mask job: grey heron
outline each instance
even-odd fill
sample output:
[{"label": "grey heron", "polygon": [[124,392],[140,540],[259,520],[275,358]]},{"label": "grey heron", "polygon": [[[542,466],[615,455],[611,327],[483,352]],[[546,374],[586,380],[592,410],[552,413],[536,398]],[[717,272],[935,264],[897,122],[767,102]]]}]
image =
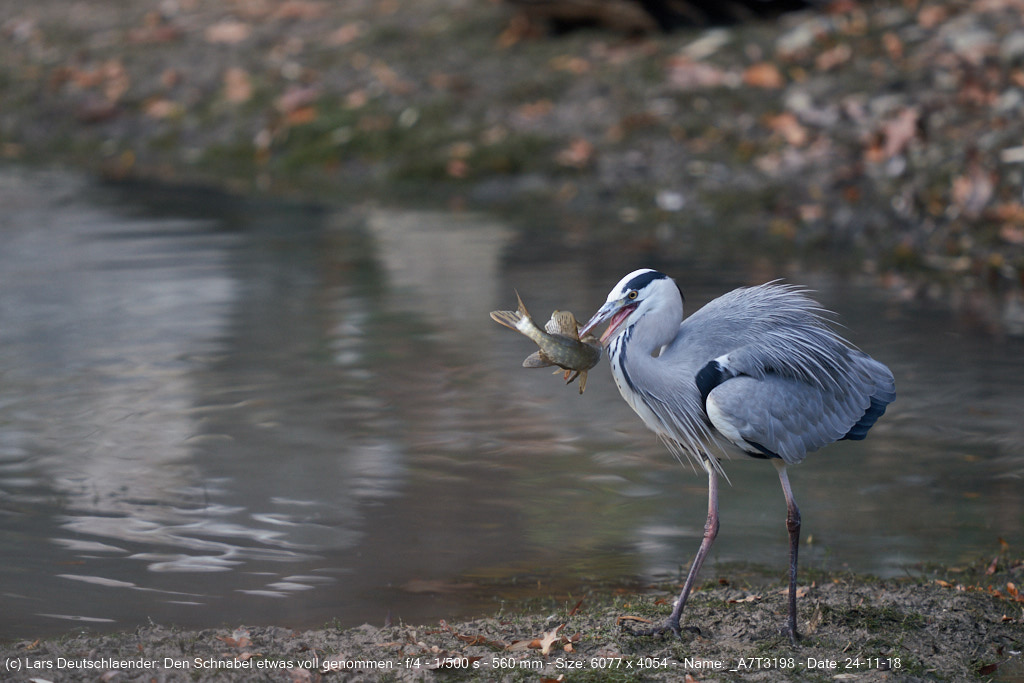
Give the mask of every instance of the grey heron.
[{"label": "grey heron", "polygon": [[709,496],[704,536],[669,619],[642,634],[680,633],[680,617],[702,565],[718,533],[718,475],[723,473],[716,453],[735,446],[749,456],[770,460],[776,467],[786,501],[790,554],[787,635],[797,641],[796,582],[801,518],[787,475],[787,466],[802,462],[808,453],[840,439],[862,439],[896,396],[892,371],[835,334],[823,317],[826,312],[799,287],[774,282],[735,290],[715,299],[684,319],[682,294],[673,279],[656,270],[642,269],[628,274],[612,289],[605,303],[581,329],[581,335],[608,321],[601,339],[607,346],[614,381],[626,402],[681,460],[688,457],[707,472]]}]

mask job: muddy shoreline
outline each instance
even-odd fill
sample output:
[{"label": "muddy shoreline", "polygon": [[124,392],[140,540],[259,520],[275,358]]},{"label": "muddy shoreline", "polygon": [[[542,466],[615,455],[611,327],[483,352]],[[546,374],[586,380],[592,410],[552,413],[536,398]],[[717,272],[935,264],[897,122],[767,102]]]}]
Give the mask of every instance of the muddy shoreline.
[{"label": "muddy shoreline", "polygon": [[297,681],[321,680],[468,681],[604,680],[643,681],[673,680],[720,681],[818,680],[907,681],[1020,680],[1024,673],[1024,595],[1016,588],[1024,578],[1024,561],[1005,553],[963,567],[926,569],[914,578],[883,580],[841,573],[807,572],[799,587],[801,641],[795,648],[781,631],[786,612],[786,595],[778,572],[750,566],[726,568],[695,592],[684,616],[684,626],[697,626],[701,633],[686,631],[680,639],[635,637],[621,629],[622,622],[635,625],[664,618],[677,585],[631,590],[594,590],[537,601],[459,623],[368,625],[344,630],[330,626],[305,632],[280,626],[252,625],[191,631],[153,624],[114,634],[76,632],[60,638],[11,642],[1,646],[9,680],[28,680],[36,674],[47,680],[207,681],[238,680]]}]

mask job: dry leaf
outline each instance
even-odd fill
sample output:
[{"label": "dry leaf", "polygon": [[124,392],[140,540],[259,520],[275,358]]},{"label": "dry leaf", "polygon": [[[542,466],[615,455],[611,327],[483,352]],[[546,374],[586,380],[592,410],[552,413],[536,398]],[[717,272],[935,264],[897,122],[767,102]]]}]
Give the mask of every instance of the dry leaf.
[{"label": "dry leaf", "polygon": [[553,108],[553,104],[550,100],[544,99],[522,105],[516,109],[516,116],[529,121],[534,121],[550,113]]},{"label": "dry leaf", "polygon": [[569,146],[561,150],[557,153],[555,158],[558,163],[563,166],[575,168],[584,168],[591,162],[594,151],[593,145],[588,141],[582,138],[578,138],[570,142]]},{"label": "dry leaf", "polygon": [[351,22],[341,26],[330,34],[326,40],[327,45],[335,47],[346,45],[357,39],[364,33],[365,28],[365,24],[361,22]]},{"label": "dry leaf", "polygon": [[250,24],[234,20],[226,20],[210,25],[206,30],[204,35],[206,42],[217,44],[238,44],[248,39],[251,34],[252,29]]},{"label": "dry leaf", "polygon": [[762,62],[749,67],[744,71],[742,79],[745,84],[754,87],[766,89],[777,89],[782,88],[785,84],[785,80],[778,68],[773,64],[769,62]]},{"label": "dry leaf", "polygon": [[279,112],[286,114],[308,107],[315,103],[319,97],[321,92],[319,88],[314,86],[308,87],[291,87],[275,101],[275,106]]},{"label": "dry leaf", "polygon": [[965,216],[972,218],[979,216],[995,192],[995,180],[992,173],[988,172],[979,164],[971,164],[967,173],[954,179],[951,191],[953,201]]},{"label": "dry leaf", "polygon": [[866,153],[867,160],[875,163],[884,162],[903,152],[913,139],[917,136],[920,113],[916,108],[909,107],[900,111],[895,117],[884,122],[880,131]]},{"label": "dry leaf", "polygon": [[103,81],[103,92],[106,98],[112,102],[117,102],[129,88],[130,84],[130,79],[120,59],[112,59],[107,61],[102,65],[101,70]]},{"label": "dry leaf", "polygon": [[178,115],[182,112],[182,108],[177,103],[165,98],[155,98],[144,103],[143,110],[146,115],[154,119],[160,120],[173,117]]},{"label": "dry leaf", "polygon": [[849,61],[853,53],[849,45],[845,43],[840,44],[819,54],[815,60],[815,66],[820,71],[828,71]]},{"label": "dry leaf", "polygon": [[540,643],[541,654],[546,655],[550,654],[553,645],[560,640],[559,632],[564,628],[565,624],[564,623],[547,633],[541,638]]},{"label": "dry leaf", "polygon": [[246,102],[252,97],[253,89],[250,76],[247,71],[239,67],[230,67],[224,73],[223,79],[224,85],[224,96],[227,101],[236,104],[240,104]]},{"label": "dry leaf", "polygon": [[577,56],[569,55],[563,55],[553,58],[550,62],[551,68],[556,71],[563,71],[578,75],[584,74],[590,71],[592,65],[587,60]]},{"label": "dry leaf", "polygon": [[243,627],[240,627],[233,632],[231,636],[217,636],[217,639],[220,640],[230,647],[241,648],[251,645],[250,634],[248,630]]},{"label": "dry leaf", "polygon": [[768,120],[768,127],[783,137],[787,143],[795,147],[800,147],[806,144],[809,136],[807,130],[799,121],[795,115],[789,112],[786,112],[773,117]]},{"label": "dry leaf", "polygon": [[327,11],[327,3],[310,0],[285,0],[285,2],[280,3],[271,14],[271,19],[296,20],[302,20],[306,21],[322,17]]},{"label": "dry leaf", "polygon": [[669,60],[667,71],[668,84],[677,89],[685,91],[716,87],[726,84],[727,80],[727,72],[715,66],[686,57],[679,56]]}]

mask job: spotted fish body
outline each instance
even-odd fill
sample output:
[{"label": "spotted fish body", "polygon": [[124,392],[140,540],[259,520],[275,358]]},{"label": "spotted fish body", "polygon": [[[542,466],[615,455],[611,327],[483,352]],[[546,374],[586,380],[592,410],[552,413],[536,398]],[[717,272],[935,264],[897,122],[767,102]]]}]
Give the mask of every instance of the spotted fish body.
[{"label": "spotted fish body", "polygon": [[564,369],[564,378],[568,384],[579,376],[581,395],[585,389],[588,371],[598,363],[602,354],[602,347],[597,338],[589,335],[581,339],[578,332],[579,325],[572,313],[567,311],[555,311],[542,330],[533,320],[517,292],[518,311],[494,311],[489,314],[493,320],[528,337],[538,345],[539,349],[524,360],[523,367],[532,368],[556,366]]}]

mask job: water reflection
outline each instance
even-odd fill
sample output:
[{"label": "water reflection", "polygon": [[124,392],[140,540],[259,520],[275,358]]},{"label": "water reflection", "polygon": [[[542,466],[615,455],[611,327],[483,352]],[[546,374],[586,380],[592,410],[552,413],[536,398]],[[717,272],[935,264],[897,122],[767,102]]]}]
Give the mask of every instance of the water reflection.
[{"label": "water reflection", "polygon": [[[640,264],[624,255],[599,265],[572,253],[547,252],[546,260],[518,255],[534,248],[494,217],[359,206],[337,211],[144,188],[98,188],[64,175],[5,171],[0,180],[0,503],[5,615],[0,636],[40,634],[83,622],[97,628],[130,626],[148,618],[189,627],[258,622],[302,626],[442,618],[495,610],[499,601],[522,590],[577,591],[590,582],[676,574],[694,551],[704,520],[705,480],[673,460],[620,400],[606,371],[595,369],[584,397],[544,372],[519,368],[530,342],[491,323],[487,311],[512,305],[516,286],[538,314],[565,307],[588,316],[621,274]],[[921,560],[951,561],[995,546],[998,535],[1019,542],[1024,457],[1019,420],[1024,372],[1018,343],[993,341],[956,328],[945,314],[898,306],[864,288],[831,277],[764,268],[751,276],[731,265],[696,261],[665,266],[681,278],[690,310],[730,287],[785,274],[818,289],[823,304],[840,311],[853,339],[895,369],[901,395],[867,441],[827,449],[791,473],[811,542],[806,563],[894,574]],[[785,567],[784,504],[772,469],[749,459],[725,464],[733,485],[722,490],[722,530],[710,563],[744,559]]]}]

